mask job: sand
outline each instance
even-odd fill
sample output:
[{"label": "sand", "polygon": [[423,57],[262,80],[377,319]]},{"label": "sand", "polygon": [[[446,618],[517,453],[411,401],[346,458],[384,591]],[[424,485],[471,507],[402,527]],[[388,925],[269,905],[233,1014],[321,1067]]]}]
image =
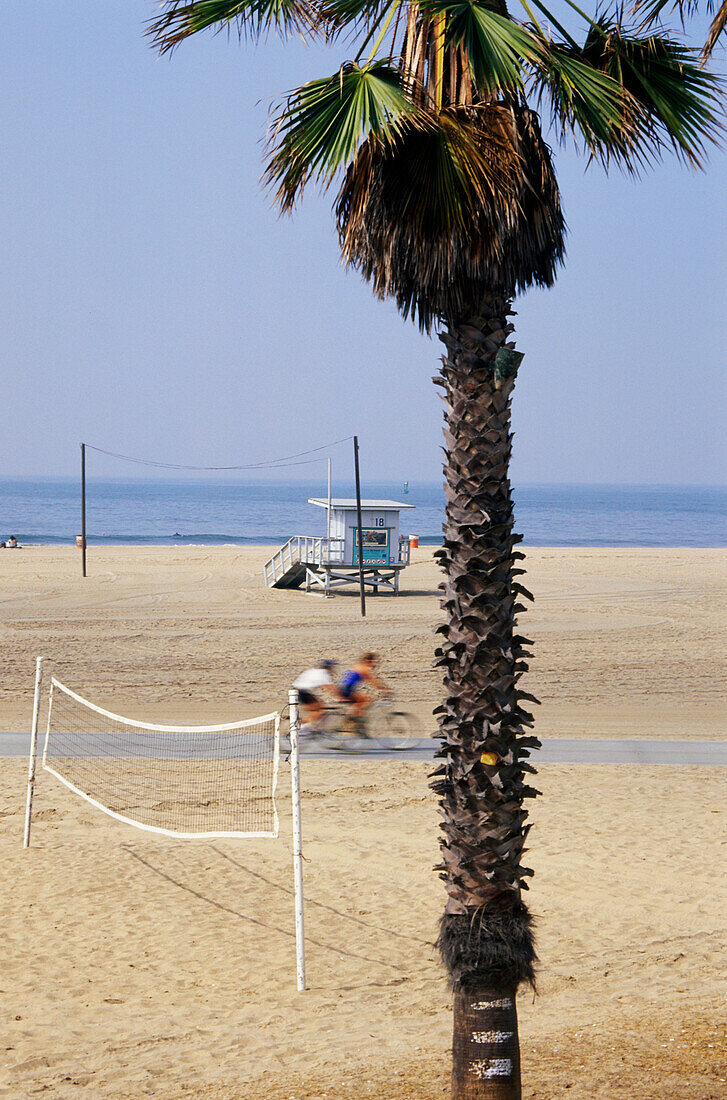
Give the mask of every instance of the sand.
[{"label": "sand", "polygon": [[[0,760],[0,862],[4,899],[0,938],[0,1097],[176,1098],[302,1100],[446,1098],[452,1003],[432,944],[444,897],[436,874],[438,818],[423,763],[303,760],[303,784],[308,992],[296,993],[288,771],[281,771],[280,839],[183,843],[122,826],[74,797],[46,772],[38,775],[32,848],[21,850],[25,763]],[[543,766],[529,854],[535,873],[529,903],[537,919],[541,964],[538,995],[522,990],[519,1003],[525,1098],[724,1100],[727,1095],[726,772],[695,767]],[[73,551],[41,549],[1,558],[2,672],[0,729],[27,729],[34,655],[43,651],[61,678],[107,706],[152,719],[220,721],[272,709],[309,653],[335,652],[344,660],[369,644],[384,653],[384,671],[428,731],[437,694],[430,630],[438,618],[435,571],[425,550],[405,576],[407,597],[371,599],[366,624],[359,622],[355,596],[329,600],[263,590],[258,550],[220,549],[94,551],[90,577],[82,583]],[[725,554],[718,551],[536,550],[527,555],[538,607],[527,618],[538,651],[529,685],[543,698],[539,727],[550,735],[724,737],[720,665],[724,652]]]},{"label": "sand", "polygon": [[[437,815],[427,787],[427,766],[415,763],[303,762],[303,788],[308,992],[296,993],[289,798],[281,797],[282,832],[278,841],[185,843],[141,833],[93,811],[43,772],[38,783],[32,847],[21,850],[24,766],[4,760],[0,788],[4,905],[0,1096],[215,1098],[430,1098],[446,1096],[452,1004],[432,944],[443,897],[436,875]],[[541,771],[531,854],[535,875],[529,903],[537,917],[541,966],[538,997],[524,990],[519,999],[525,1097],[716,1100],[727,1096],[725,824],[725,777],[699,769],[549,766]]]},{"label": "sand", "polygon": [[[0,730],[29,730],[35,658],[40,653],[51,659],[57,677],[99,704],[146,720],[213,723],[269,712],[285,703],[288,685],[298,672],[320,656],[336,656],[344,664],[366,647],[380,650],[384,674],[396,688],[401,703],[416,714],[422,735],[433,731],[432,709],[439,701],[439,675],[433,668],[436,624],[441,621],[437,589],[440,577],[428,547],[414,552],[413,563],[402,575],[403,595],[368,597],[366,621],[361,621],[355,589],[329,600],[297,591],[267,590],[261,580],[265,549],[232,547],[138,548],[89,548],[88,578],[80,577],[80,552],[72,548],[30,548],[0,554]],[[726,735],[724,685],[727,669],[727,553],[723,550],[662,550],[532,549],[527,551],[528,584],[537,599],[520,624],[536,645],[528,689],[543,701],[536,718],[543,736],[723,739]]]}]

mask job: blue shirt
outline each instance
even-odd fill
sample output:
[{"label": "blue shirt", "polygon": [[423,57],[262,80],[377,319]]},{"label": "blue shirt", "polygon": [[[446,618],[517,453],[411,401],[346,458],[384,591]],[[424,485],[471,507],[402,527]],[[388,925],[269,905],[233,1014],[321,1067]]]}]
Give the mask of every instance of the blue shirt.
[{"label": "blue shirt", "polygon": [[349,698],[356,693],[358,686],[364,679],[361,673],[354,670],[347,670],[342,677],[339,683],[339,690],[344,698]]}]

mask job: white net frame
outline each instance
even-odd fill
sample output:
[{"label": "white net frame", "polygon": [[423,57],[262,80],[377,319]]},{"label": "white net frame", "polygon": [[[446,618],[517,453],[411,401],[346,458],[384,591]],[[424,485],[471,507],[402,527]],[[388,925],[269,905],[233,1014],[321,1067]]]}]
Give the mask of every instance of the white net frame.
[{"label": "white net frame", "polygon": [[[211,726],[172,726],[136,721],[101,708],[68,688],[55,678],[51,676],[49,697],[48,718],[41,766],[74,793],[110,817],[137,828],[177,839],[200,840],[218,838],[276,838],[279,834],[279,819],[275,798],[279,768],[280,748],[280,713],[276,712],[253,719]],[[52,727],[54,692],[60,692],[82,707],[123,728],[143,733],[176,735],[180,738],[192,737],[203,738],[227,737],[232,741],[239,732],[240,738],[249,737],[245,732],[264,725],[273,727],[273,744],[269,792],[272,814],[272,826],[268,829],[198,829],[192,830],[169,828],[138,820],[128,814],[111,808],[67,777],[49,762],[48,755],[53,731]],[[188,758],[190,765],[195,758]],[[146,758],[142,751],[140,759]]]},{"label": "white net frame", "polygon": [[[51,677],[50,684],[48,718],[41,765],[67,788],[109,816],[131,826],[178,839],[202,839],[216,837],[278,837],[279,821],[275,799],[280,757],[280,713],[276,712],[262,717],[224,725],[187,727],[160,725],[140,722],[117,715],[93,704]],[[210,831],[180,832],[138,821],[106,806],[50,765],[47,760],[51,726],[54,689],[108,720],[120,723],[124,727],[139,731],[186,735],[225,734],[250,728],[265,722],[273,721],[273,764],[271,797],[274,819],[273,829],[269,831]],[[306,988],[302,842],[299,749],[298,693],[292,688],[288,693],[290,749],[288,756],[291,769],[291,792],[296,958],[296,980],[298,992],[303,992]],[[35,685],[26,796],[26,810],[23,843],[24,850],[30,848],[33,798],[36,776],[40,706],[44,658],[38,657],[36,663]]]}]

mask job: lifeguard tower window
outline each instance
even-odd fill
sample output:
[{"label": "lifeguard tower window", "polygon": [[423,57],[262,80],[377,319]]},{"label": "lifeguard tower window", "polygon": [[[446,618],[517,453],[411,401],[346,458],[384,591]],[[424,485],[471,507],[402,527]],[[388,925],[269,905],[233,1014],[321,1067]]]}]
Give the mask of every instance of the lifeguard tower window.
[{"label": "lifeguard tower window", "polygon": [[[369,565],[385,565],[394,564],[396,560],[389,552],[390,544],[390,529],[362,528],[363,550],[363,563]],[[353,556],[353,564],[357,566],[359,562],[358,533],[357,527],[351,528],[354,549]]]}]

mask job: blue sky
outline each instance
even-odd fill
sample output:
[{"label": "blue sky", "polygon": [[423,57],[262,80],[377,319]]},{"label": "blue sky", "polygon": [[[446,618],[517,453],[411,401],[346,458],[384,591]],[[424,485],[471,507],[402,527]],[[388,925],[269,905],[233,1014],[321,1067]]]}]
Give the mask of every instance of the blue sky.
[{"label": "blue sky", "polygon": [[[330,209],[333,196],[308,195],[294,217],[280,220],[260,186],[261,144],[272,100],[300,82],[335,70],[345,54],[272,41],[257,46],[207,35],[185,44],[171,59],[157,59],[141,32],[155,9],[152,0],[106,0],[101,4],[5,1],[0,45],[2,165],[0,304],[3,338],[2,475],[75,474],[79,441],[170,462],[223,465],[260,461],[358,432],[364,477],[436,479],[440,471],[441,405],[432,381],[440,344],[423,336],[340,264]],[[640,181],[590,168],[569,149],[555,151],[569,231],[567,263],[554,290],[531,292],[518,300],[518,348],[525,353],[515,394],[513,479],[523,482],[726,483],[727,463],[724,423],[727,404],[727,154],[715,150],[706,175],[689,173],[672,157]],[[94,472],[127,476],[139,471],[97,457]]]}]

